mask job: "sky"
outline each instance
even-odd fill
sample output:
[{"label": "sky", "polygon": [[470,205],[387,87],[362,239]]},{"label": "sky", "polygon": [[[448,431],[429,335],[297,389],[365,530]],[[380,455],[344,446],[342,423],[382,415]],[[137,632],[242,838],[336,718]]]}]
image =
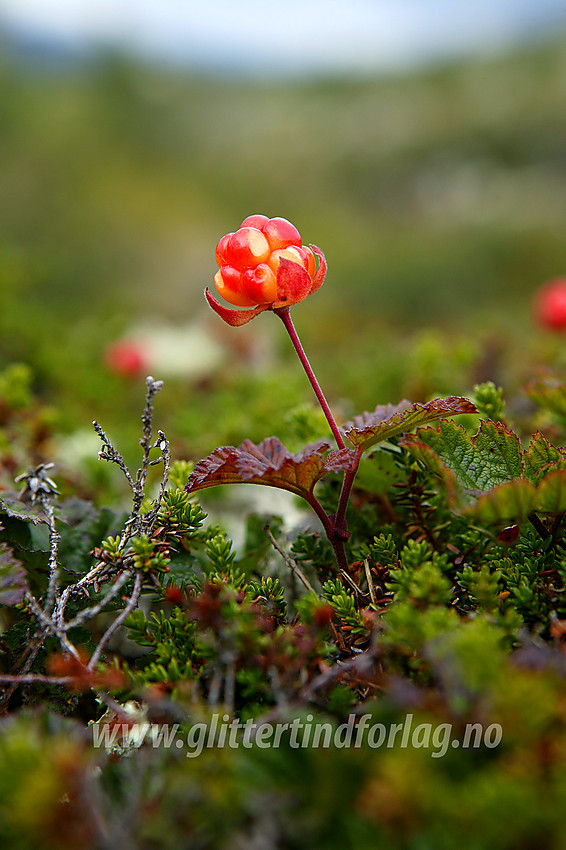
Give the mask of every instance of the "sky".
[{"label": "sky", "polygon": [[154,59],[196,67],[236,69],[253,73],[366,72],[404,68],[430,60],[493,50],[559,30],[566,31],[566,0],[277,0],[71,0],[0,0],[0,25],[39,40],[52,39],[74,48],[100,46],[122,47]]}]

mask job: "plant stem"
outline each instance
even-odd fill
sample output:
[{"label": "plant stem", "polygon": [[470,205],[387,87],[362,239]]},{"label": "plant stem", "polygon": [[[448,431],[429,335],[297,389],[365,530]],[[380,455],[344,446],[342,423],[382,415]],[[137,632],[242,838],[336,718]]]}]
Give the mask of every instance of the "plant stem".
[{"label": "plant stem", "polygon": [[352,488],[359,466],[362,454],[362,450],[358,447],[350,467],[346,470],[343,483],[336,514],[334,520],[334,524],[335,530],[339,532],[346,530],[346,523],[345,516]]},{"label": "plant stem", "polygon": [[[345,522],[345,511],[352,485],[359,463],[359,456],[354,461],[352,468],[345,475],[340,502],[336,518],[329,517],[313,495],[309,502],[321,520],[328,538],[333,548],[339,568],[347,570],[348,562],[344,542],[348,537]],[[274,311],[282,321],[309,380],[330,427],[339,449],[345,449],[345,444],[329,406],[308,359],[291,318],[289,306]]]},{"label": "plant stem", "polygon": [[345,448],[345,444],[329,406],[307,357],[291,318],[289,307],[284,307],[273,311],[281,318],[313,389],[328,422],[339,449]]},{"label": "plant stem", "polygon": [[333,548],[336,559],[339,569],[345,570],[347,573],[349,564],[343,539],[330,538],[330,542]]},{"label": "plant stem", "polygon": [[343,529],[338,529],[334,518],[329,516],[312,492],[309,497],[306,499],[319,518],[322,524],[327,537],[333,548],[339,568],[347,570],[348,566],[348,561],[345,548],[344,541],[349,536],[344,525]]},{"label": "plant stem", "polygon": [[550,536],[550,532],[549,532],[544,524],[533,510],[527,516],[527,518],[541,537],[544,540]]}]

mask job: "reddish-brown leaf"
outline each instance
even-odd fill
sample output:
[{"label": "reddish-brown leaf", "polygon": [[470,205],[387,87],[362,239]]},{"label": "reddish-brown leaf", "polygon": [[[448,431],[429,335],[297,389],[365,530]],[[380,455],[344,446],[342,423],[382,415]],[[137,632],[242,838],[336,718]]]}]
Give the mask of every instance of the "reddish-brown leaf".
[{"label": "reddish-brown leaf", "polygon": [[193,492],[216,485],[231,483],[247,483],[267,485],[290,491],[304,498],[312,494],[315,484],[328,473],[346,469],[352,461],[354,453],[351,449],[328,451],[329,444],[323,441],[308,445],[303,452],[293,454],[275,437],[271,437],[257,445],[247,439],[238,447],[227,446],[219,448],[195,466],[186,486],[187,492]]},{"label": "reddish-brown leaf", "polygon": [[401,401],[398,405],[380,405],[371,413],[365,412],[344,425],[341,430],[352,444],[360,447],[364,450],[378,443],[412,430],[416,427],[442,418],[467,413],[475,413],[476,409],[472,402],[462,397],[451,397],[444,399],[434,399],[425,403],[412,403],[406,400]]},{"label": "reddish-brown leaf", "polygon": [[210,292],[208,288],[205,291],[205,295],[210,306],[229,326],[238,327],[244,325],[269,308],[270,305],[261,305],[252,309],[246,310],[231,309],[223,306],[217,300]]}]

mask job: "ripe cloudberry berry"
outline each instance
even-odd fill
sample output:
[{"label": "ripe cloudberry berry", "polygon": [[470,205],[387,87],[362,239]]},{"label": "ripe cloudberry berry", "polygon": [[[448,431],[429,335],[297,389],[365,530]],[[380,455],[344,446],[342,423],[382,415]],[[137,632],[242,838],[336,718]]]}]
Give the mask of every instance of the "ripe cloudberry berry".
[{"label": "ripe cloudberry berry", "polygon": [[566,329],[566,278],[560,278],[551,281],[539,289],[535,296],[533,306],[535,318],[540,325],[549,330],[560,331]]},{"label": "ripe cloudberry berry", "polygon": [[253,215],[244,219],[238,230],[221,237],[216,248],[216,258],[219,268],[214,280],[217,291],[224,300],[237,307],[254,307],[255,309],[243,311],[224,308],[206,289],[206,296],[211,306],[227,323],[235,326],[244,324],[265,310],[275,310],[291,306],[303,300],[322,285],[326,270],[324,255],[316,246],[304,246],[299,231],[291,222],[279,217],[272,218],[262,215]]}]

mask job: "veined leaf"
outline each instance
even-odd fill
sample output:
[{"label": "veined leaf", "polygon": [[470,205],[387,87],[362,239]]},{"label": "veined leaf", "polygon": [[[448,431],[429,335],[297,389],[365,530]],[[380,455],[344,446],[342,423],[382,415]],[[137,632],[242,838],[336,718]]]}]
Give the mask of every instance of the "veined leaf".
[{"label": "veined leaf", "polygon": [[249,440],[244,441],[239,447],[220,447],[206,458],[195,465],[185,489],[191,493],[208,487],[230,483],[247,483],[267,485],[290,491],[304,498],[312,495],[315,484],[328,473],[346,469],[352,462],[354,451],[350,449],[328,451],[329,444],[323,441],[308,445],[303,452],[293,454],[274,436],[257,445]]},{"label": "veined leaf", "polygon": [[507,429],[500,423],[482,420],[477,434],[471,438],[464,429],[447,420],[437,428],[419,429],[415,438],[405,438],[402,442],[418,460],[440,477],[448,490],[449,500],[453,508],[473,514],[478,520],[486,523],[524,519],[531,511],[557,514],[566,511],[566,451],[555,447],[539,432],[535,434],[527,450],[522,452],[517,435]]},{"label": "veined leaf", "polygon": [[40,504],[31,505],[20,500],[15,493],[8,492],[4,494],[0,500],[0,512],[12,517],[33,523],[35,525],[48,523],[47,517],[43,509]]},{"label": "veined leaf", "polygon": [[537,484],[551,471],[558,469],[566,469],[566,452],[563,448],[555,448],[539,430],[533,437],[529,446],[523,455],[524,475],[532,483]]},{"label": "veined leaf", "polygon": [[412,403],[406,400],[401,401],[398,405],[380,405],[371,413],[365,412],[344,425],[341,430],[352,444],[365,450],[378,443],[412,430],[417,427],[442,418],[465,413],[476,413],[476,408],[468,399],[460,397],[450,397],[445,399],[434,399],[426,403]]},{"label": "veined leaf", "polygon": [[[478,433],[471,438],[463,428],[450,421],[441,423],[437,429],[432,428],[418,429],[415,442],[419,446],[423,444],[429,447],[437,458],[433,465],[431,456],[426,457],[420,448],[421,459],[434,471],[438,472],[438,461],[453,472],[459,485],[468,491],[486,491],[500,484],[522,477],[523,471],[521,449],[517,435],[505,428],[502,424],[482,420]],[[408,438],[402,442],[412,451],[413,442]]]}]

